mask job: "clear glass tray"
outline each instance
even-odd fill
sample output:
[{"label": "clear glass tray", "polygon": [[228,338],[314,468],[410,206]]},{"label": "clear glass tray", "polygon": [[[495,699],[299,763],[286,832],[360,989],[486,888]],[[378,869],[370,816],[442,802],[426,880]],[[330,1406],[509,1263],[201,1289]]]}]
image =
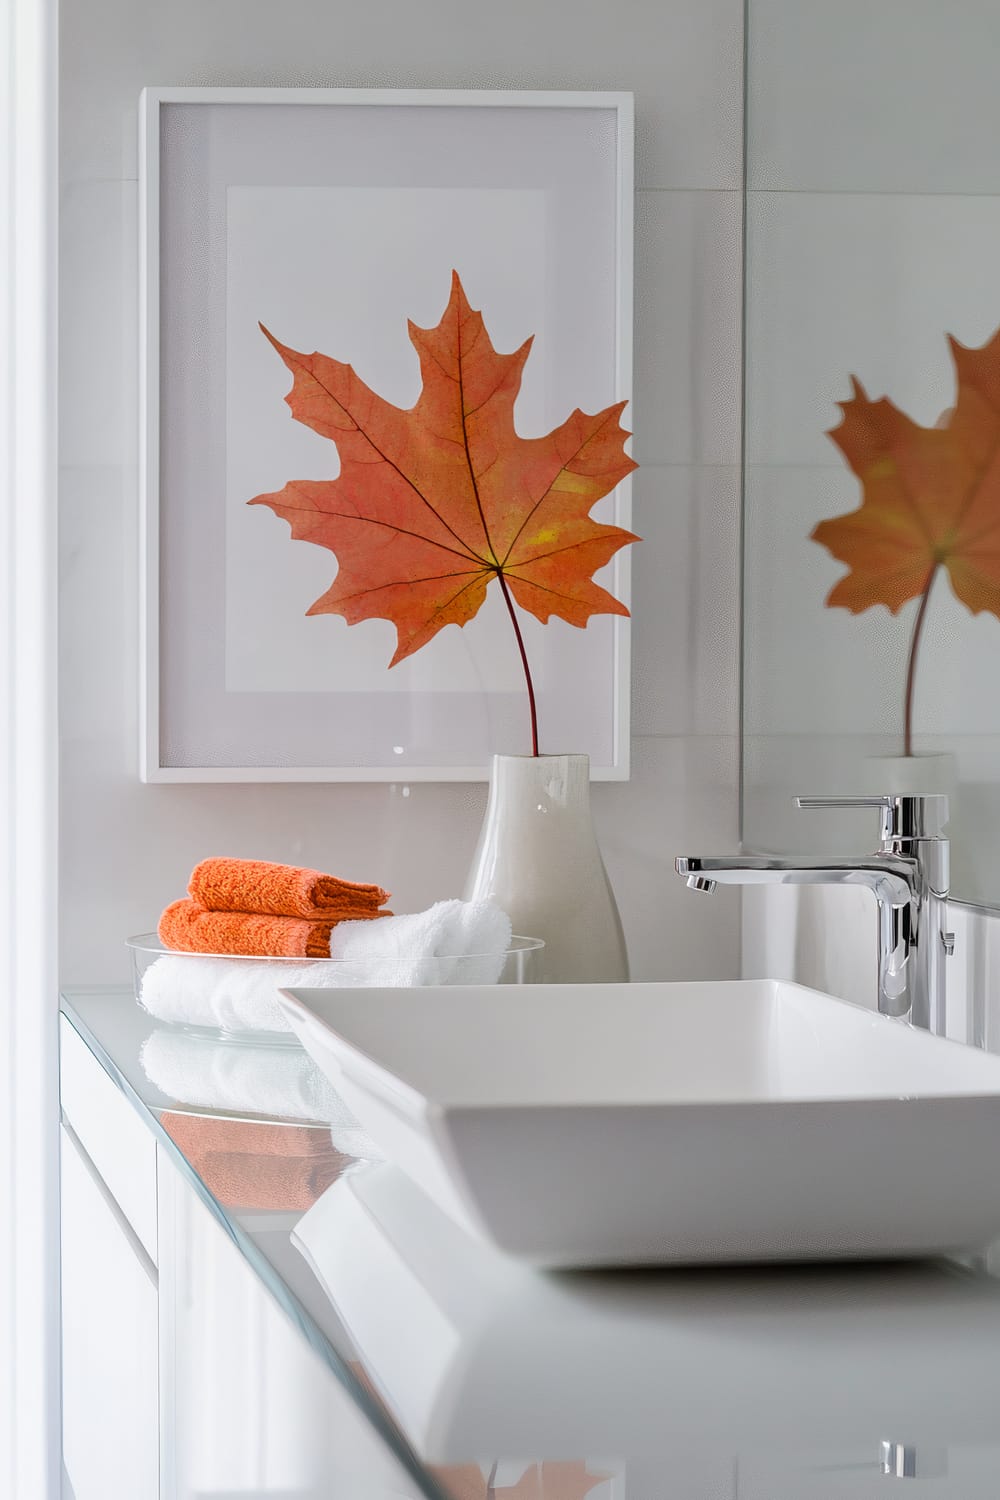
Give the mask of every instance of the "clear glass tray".
[{"label": "clear glass tray", "polygon": [[418,958],[382,958],[375,960],[238,956],[181,952],[167,948],[153,931],[126,939],[131,957],[134,995],[138,1004],[159,1021],[179,1027],[189,1034],[214,1042],[235,1040],[242,1045],[297,1046],[298,1042],[286,1024],[270,994],[277,988],[381,988],[492,983],[517,984],[532,982],[543,940],[515,935],[504,955],[441,955]]}]

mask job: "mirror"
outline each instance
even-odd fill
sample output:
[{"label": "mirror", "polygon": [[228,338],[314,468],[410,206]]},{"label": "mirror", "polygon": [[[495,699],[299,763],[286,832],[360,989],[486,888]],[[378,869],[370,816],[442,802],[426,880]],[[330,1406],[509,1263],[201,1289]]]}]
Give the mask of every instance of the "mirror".
[{"label": "mirror", "polygon": [[952,799],[952,895],[972,904],[1000,907],[1000,236],[1000,9],[981,0],[839,0],[748,0],[743,833],[745,847],[774,853],[871,850],[878,830],[871,814],[797,813],[795,793],[946,791]]}]

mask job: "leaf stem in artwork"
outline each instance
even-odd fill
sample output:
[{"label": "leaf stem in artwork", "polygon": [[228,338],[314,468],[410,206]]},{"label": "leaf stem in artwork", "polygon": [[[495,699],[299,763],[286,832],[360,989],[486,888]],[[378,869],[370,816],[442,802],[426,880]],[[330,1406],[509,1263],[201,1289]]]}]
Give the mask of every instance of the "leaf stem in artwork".
[{"label": "leaf stem in artwork", "polygon": [[904,716],[904,755],[909,758],[913,753],[913,709],[917,661],[924,623],[932,588],[940,567],[940,562],[935,562],[928,576],[914,624],[910,647],[906,681]]},{"label": "leaf stem in artwork", "polygon": [[508,610],[515,634],[523,668],[526,683],[529,705],[531,724],[532,756],[538,757],[539,751],[537,710],[533,683],[524,641],[513,602],[502,570],[498,569],[497,576]]}]

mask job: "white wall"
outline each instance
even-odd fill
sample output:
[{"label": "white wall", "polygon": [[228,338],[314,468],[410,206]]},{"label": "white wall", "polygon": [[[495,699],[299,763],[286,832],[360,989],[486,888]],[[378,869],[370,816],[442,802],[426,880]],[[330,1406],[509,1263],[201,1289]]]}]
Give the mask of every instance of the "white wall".
[{"label": "white wall", "polygon": [[739,0],[623,0],[615,6],[580,7],[567,0],[486,3],[319,0],[174,0],[67,0],[62,8],[61,459],[63,845],[62,969],[67,983],[126,978],[122,937],[151,927],[201,856],[224,853],[302,862],[385,883],[401,911],[459,891],[484,807],[484,787],[459,785],[367,786],[143,786],[136,775],[136,102],[143,84],[270,84],[630,89],[637,94],[637,350],[635,376],[636,529],[645,539],[634,559],[634,775],[630,784],[595,786],[596,816],[638,978],[736,973],[740,903],[732,891],[698,901],[671,872],[675,852],[732,848],[737,837],[739,415],[742,5]]},{"label": "white wall", "polygon": [[[747,634],[746,729],[752,739],[746,833],[756,843],[775,825],[774,792],[786,805],[792,792],[861,789],[865,755],[900,754],[907,652],[917,601],[894,617],[880,605],[857,617],[823,602],[846,568],[808,538],[816,522],[857,508],[860,487],[825,432],[836,425],[854,373],[873,398],[885,395],[921,424],[931,425],[955,402],[954,370],[945,335],[980,346],[1000,327],[1000,189],[995,150],[1000,114],[995,75],[1000,42],[1000,10],[982,0],[879,0],[752,0],[749,10],[747,288]],[[986,612],[973,617],[939,577],[926,620],[914,715],[918,751],[954,751],[961,785],[960,836],[974,853],[957,863],[955,889],[967,899],[1000,903],[1000,707],[994,687],[1000,646],[1000,620]],[[794,847],[791,828],[780,842]]]}]

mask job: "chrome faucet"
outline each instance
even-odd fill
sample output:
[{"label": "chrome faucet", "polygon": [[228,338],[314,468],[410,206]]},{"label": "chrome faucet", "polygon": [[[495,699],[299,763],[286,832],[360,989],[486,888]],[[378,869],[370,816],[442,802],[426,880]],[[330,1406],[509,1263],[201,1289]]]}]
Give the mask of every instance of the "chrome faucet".
[{"label": "chrome faucet", "polygon": [[881,812],[881,841],[872,856],[786,859],[752,855],[676,858],[676,869],[692,889],[710,892],[719,884],[843,884],[864,886],[874,892],[879,912],[878,1010],[885,1015],[908,1018],[911,1024],[945,1035],[945,958],[954,951],[954,935],[946,930],[949,883],[949,841],[942,833],[948,817],[948,797],[936,795],[853,797],[796,797],[796,806],[806,810],[872,808]]}]

